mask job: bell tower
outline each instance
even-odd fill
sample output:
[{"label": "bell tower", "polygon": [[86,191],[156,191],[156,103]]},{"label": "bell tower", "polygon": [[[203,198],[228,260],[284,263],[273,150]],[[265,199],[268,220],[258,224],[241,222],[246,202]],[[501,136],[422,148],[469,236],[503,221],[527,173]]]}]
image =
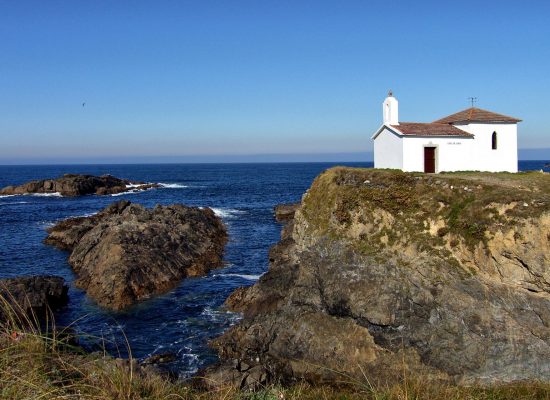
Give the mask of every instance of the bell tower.
[{"label": "bell tower", "polygon": [[383,123],[387,125],[399,125],[398,118],[398,101],[393,95],[391,89],[388,93],[388,97],[384,100],[383,105]]}]

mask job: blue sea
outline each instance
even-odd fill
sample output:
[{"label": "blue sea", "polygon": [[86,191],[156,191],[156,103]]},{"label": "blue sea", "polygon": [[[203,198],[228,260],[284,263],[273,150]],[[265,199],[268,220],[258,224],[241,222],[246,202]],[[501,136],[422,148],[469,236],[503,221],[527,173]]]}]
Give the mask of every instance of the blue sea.
[{"label": "blue sea", "polygon": [[[183,377],[193,374],[200,368],[216,361],[218,356],[208,347],[208,341],[239,321],[240,315],[224,311],[221,306],[228,295],[237,287],[251,285],[268,269],[268,249],[279,240],[281,227],[273,218],[273,206],[282,203],[297,202],[319,173],[333,165],[346,165],[371,168],[373,163],[274,163],[270,164],[207,164],[0,166],[0,187],[18,184],[31,180],[57,177],[65,173],[110,174],[117,177],[164,184],[163,188],[117,196],[87,196],[76,198],[35,195],[0,197],[0,277],[41,274],[52,274],[64,277],[69,285],[70,303],[56,314],[56,323],[61,326],[71,325],[79,332],[89,335],[88,343],[103,343],[113,355],[127,356],[126,337],[133,356],[143,358],[159,353],[170,352],[176,354],[178,360],[170,366]],[[73,286],[74,276],[67,261],[68,253],[43,244],[46,228],[68,217],[91,215],[112,202],[125,199],[151,207],[157,204],[165,205],[179,203],[193,206],[210,207],[221,217],[228,227],[229,239],[224,256],[225,264],[223,268],[211,271],[207,277],[186,279],[173,291],[134,306],[122,312],[109,311],[97,306],[85,296],[85,292]],[[520,170],[542,170],[546,161],[519,161]]]}]

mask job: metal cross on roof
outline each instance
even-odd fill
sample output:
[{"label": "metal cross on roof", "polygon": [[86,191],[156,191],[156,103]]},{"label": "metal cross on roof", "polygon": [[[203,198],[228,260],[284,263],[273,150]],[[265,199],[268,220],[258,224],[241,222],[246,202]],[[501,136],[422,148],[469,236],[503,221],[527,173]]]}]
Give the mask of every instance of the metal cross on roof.
[{"label": "metal cross on roof", "polygon": [[471,103],[471,104],[472,109],[477,101],[477,97],[468,97],[468,99]]}]

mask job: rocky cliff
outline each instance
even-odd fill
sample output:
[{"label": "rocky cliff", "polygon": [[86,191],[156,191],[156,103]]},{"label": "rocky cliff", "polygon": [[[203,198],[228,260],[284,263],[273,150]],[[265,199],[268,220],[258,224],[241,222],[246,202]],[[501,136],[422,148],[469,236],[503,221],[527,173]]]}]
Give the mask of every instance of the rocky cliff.
[{"label": "rocky cliff", "polygon": [[58,178],[31,181],[18,186],[10,186],[0,189],[0,195],[42,194],[58,193],[63,196],[79,196],[92,194],[103,195],[117,194],[131,190],[135,191],[148,189],[161,186],[158,184],[150,184],[117,178],[110,175],[95,176],[91,175],[71,174],[66,174]]},{"label": "rocky cliff", "polygon": [[82,288],[100,305],[117,310],[173,288],[185,277],[205,275],[210,269],[221,266],[224,247],[227,236],[225,226],[212,210],[180,205],[160,206],[150,209],[124,200],[112,204],[97,214],[89,217],[72,218],[61,222],[48,230],[49,234],[44,243],[71,251],[69,262],[78,276],[76,285]]},{"label": "rocky cliff", "polygon": [[35,316],[36,318],[48,317],[47,313],[68,303],[68,289],[63,278],[55,276],[40,275],[42,276],[31,276],[0,279],[0,322],[15,316],[15,320],[20,321],[34,321]]},{"label": "rocky cliff", "polygon": [[424,379],[466,384],[490,384],[522,380],[550,380],[550,175],[539,173],[504,174],[460,173],[434,175],[412,174],[384,170],[333,168],[320,175],[305,195],[294,217],[283,230],[282,241],[271,250],[269,271],[252,287],[235,291],[226,302],[227,307],[244,313],[243,321],[212,342],[222,362],[204,373],[215,382],[231,382],[246,386],[275,381],[291,382],[299,379],[332,383],[352,380],[390,382],[414,373]]}]

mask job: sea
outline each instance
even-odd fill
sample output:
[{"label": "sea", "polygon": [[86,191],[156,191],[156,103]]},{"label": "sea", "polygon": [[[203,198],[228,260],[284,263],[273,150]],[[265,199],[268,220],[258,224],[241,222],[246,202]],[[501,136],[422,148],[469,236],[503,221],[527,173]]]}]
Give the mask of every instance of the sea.
[{"label": "sea", "polygon": [[[222,309],[223,302],[235,288],[253,285],[268,269],[268,250],[279,240],[281,227],[274,219],[273,209],[276,204],[298,202],[317,175],[328,168],[337,165],[372,168],[373,163],[279,163],[237,164],[226,164],[91,165],[0,166],[0,187],[19,184],[32,180],[58,177],[66,173],[75,173],[99,175],[108,174],[121,178],[161,184],[161,188],[140,192],[130,192],[115,196],[85,196],[73,198],[56,195],[34,195],[0,196],[0,278],[27,275],[50,274],[64,277],[69,286],[69,304],[56,313],[55,320],[57,326],[69,326],[82,335],[82,344],[91,348],[103,347],[114,356],[144,359],[155,354],[172,353],[177,358],[168,367],[182,378],[191,376],[199,369],[217,361],[217,356],[207,343],[239,321],[240,315]],[[167,293],[135,305],[121,312],[115,312],[99,307],[74,285],[75,277],[67,261],[68,253],[43,244],[47,228],[66,218],[92,215],[111,203],[122,198],[148,207],[181,203],[192,206],[209,207],[225,221],[230,238],[225,250],[224,267],[212,271],[205,277],[184,279],[178,287]],[[543,166],[549,161],[519,161],[520,170],[550,170]]]}]

